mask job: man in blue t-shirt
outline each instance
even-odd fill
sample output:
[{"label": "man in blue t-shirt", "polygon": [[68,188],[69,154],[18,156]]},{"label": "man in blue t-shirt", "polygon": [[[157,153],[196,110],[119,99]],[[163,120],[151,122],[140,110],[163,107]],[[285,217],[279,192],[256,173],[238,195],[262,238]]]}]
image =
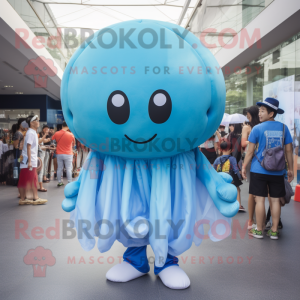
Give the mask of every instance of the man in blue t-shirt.
[{"label": "man in blue t-shirt", "polygon": [[[251,160],[253,156],[250,172],[250,179],[249,193],[255,195],[256,207],[255,209],[257,222],[257,228],[250,230],[249,234],[256,238],[263,238],[263,226],[265,215],[265,198],[270,194],[271,203],[270,203],[272,219],[272,226],[267,234],[272,239],[278,239],[278,226],[281,210],[281,206],[279,198],[285,196],[285,191],[284,174],[287,170],[277,171],[269,171],[263,168],[260,163],[264,157],[264,150],[276,147],[282,145],[283,137],[283,126],[285,126],[285,133],[284,140],[286,157],[288,164],[288,181],[290,182],[294,179],[293,168],[293,148],[292,144],[293,140],[287,126],[274,120],[277,114],[284,114],[283,110],[279,108],[279,100],[271,98],[267,98],[262,102],[256,102],[259,107],[259,118],[261,123],[253,127],[249,137],[249,147],[244,162],[242,170],[242,175],[246,180],[246,167]],[[256,145],[259,145],[255,156],[253,157],[255,150]]]}]

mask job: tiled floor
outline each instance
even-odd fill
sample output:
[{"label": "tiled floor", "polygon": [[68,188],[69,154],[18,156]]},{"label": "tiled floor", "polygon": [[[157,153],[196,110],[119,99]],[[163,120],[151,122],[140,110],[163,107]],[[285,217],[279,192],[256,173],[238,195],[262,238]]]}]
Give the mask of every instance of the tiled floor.
[{"label": "tiled floor", "polygon": [[[140,278],[127,283],[113,283],[106,280],[105,274],[110,267],[118,262],[125,249],[120,243],[115,243],[110,251],[102,254],[95,248],[89,252],[84,251],[76,238],[68,239],[62,237],[63,220],[67,220],[70,216],[61,209],[61,202],[63,198],[63,188],[56,188],[56,181],[44,186],[50,191],[39,196],[45,196],[49,201],[45,206],[18,206],[17,188],[8,186],[0,186],[0,299],[22,300],[45,299],[98,299],[173,299],[231,299],[300,299],[299,269],[300,241],[300,204],[293,201],[282,210],[282,218],[284,226],[278,242],[265,237],[263,240],[249,239],[248,235],[235,230],[231,236],[223,241],[216,243],[206,240],[197,248],[194,244],[187,252],[179,256],[181,266],[191,279],[191,285],[189,289],[179,291],[167,289],[153,273],[153,263],[149,274]],[[46,277],[33,277],[33,265],[26,265],[23,260],[28,251],[40,246],[51,250],[55,260],[55,265],[46,267]],[[247,219],[247,213],[239,213],[234,218],[235,229],[238,223],[243,229]],[[16,229],[22,221],[28,228],[24,229],[28,236],[16,235]],[[247,185],[245,183],[242,189],[243,203],[247,208]],[[47,234],[38,233],[39,239],[34,238],[33,227],[42,227],[34,230],[36,233],[48,230]],[[57,219],[57,239],[54,230],[50,232],[49,228],[54,226]],[[153,256],[152,250],[148,246],[148,257]]]}]

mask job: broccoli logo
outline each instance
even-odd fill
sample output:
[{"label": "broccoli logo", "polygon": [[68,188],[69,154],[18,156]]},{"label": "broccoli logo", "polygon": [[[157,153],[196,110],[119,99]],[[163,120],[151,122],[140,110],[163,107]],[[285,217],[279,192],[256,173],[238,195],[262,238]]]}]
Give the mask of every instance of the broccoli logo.
[{"label": "broccoli logo", "polygon": [[24,257],[23,260],[26,265],[32,265],[33,267],[33,277],[46,277],[46,270],[47,266],[53,266],[56,262],[56,258],[52,255],[52,251],[41,246],[39,246],[34,249],[30,249]]},{"label": "broccoli logo", "polygon": [[44,58],[46,57],[41,56],[34,59],[29,60],[28,64],[25,66],[24,70],[25,74],[29,75],[33,75],[35,84],[35,88],[46,88],[47,86],[48,77],[52,77],[56,75],[58,69],[54,66],[54,62],[50,59]]}]

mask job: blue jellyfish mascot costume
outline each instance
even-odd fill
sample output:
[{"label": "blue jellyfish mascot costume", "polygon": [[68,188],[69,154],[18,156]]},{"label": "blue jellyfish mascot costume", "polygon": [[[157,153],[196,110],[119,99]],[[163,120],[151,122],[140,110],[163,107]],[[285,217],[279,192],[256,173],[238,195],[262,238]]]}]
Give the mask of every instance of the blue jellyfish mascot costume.
[{"label": "blue jellyfish mascot costume", "polygon": [[70,213],[82,247],[88,251],[94,248],[97,238],[97,246],[100,252],[107,252],[118,239],[127,249],[123,256],[124,261],[112,267],[106,274],[107,279],[116,282],[126,282],[148,273],[150,269],[146,253],[147,244],[151,246],[155,255],[154,271],[166,286],[173,289],[185,289],[191,284],[189,278],[179,265],[177,256],[190,248],[193,242],[199,246],[204,236],[203,224],[210,224],[209,239],[219,241],[231,234],[231,218],[238,212],[237,191],[229,175],[216,172],[197,146],[212,136],[220,123],[225,109],[225,85],[222,72],[213,55],[194,35],[183,28],[174,24],[150,20],[136,20],[119,23],[99,31],[79,48],[69,61],[62,80],[61,95],[64,116],[69,128],[78,140],[91,149],[77,180],[67,185],[64,190],[65,198],[61,208]]}]

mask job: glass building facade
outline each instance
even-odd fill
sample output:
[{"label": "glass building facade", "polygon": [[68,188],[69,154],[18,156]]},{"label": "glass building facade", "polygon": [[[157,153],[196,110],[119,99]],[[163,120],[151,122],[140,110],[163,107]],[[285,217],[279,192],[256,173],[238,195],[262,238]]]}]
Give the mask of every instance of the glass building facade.
[{"label": "glass building facade", "polygon": [[[245,108],[253,105],[257,102],[262,100],[267,96],[279,97],[278,90],[287,82],[292,82],[290,89],[294,89],[294,104],[287,104],[287,100],[282,99],[282,105],[286,107],[298,107],[297,96],[298,83],[300,80],[300,32],[281,44],[265,53],[250,63],[242,69],[238,69],[233,73],[227,72],[223,70],[226,86],[226,114],[242,113]],[[231,41],[234,35],[238,33],[269,5],[275,0],[204,0],[199,8],[198,7],[189,24],[188,29],[202,40],[209,45],[216,45],[209,50],[215,55],[223,46]],[[286,94],[280,94],[280,96],[286,98]],[[224,44],[220,44],[220,35],[222,43]]]},{"label": "glass building facade", "polygon": [[[300,32],[286,41],[262,55],[253,61],[248,66],[228,76],[225,71],[226,93],[226,112],[230,114],[235,113],[242,113],[244,108],[254,105],[268,96],[279,97],[280,87],[286,81],[294,81],[290,88],[294,88],[294,102],[296,101],[297,97],[298,82],[300,81]],[[282,99],[277,99],[283,102],[289,101],[285,99],[287,94],[281,94]],[[294,103],[289,103],[289,106],[294,106]],[[287,107],[287,103],[283,103],[284,106]],[[295,109],[297,105],[295,102]]]},{"label": "glass building facade", "polygon": [[[201,6],[198,7],[189,24],[188,29],[199,38],[202,40],[204,39],[201,35],[205,35],[205,41],[208,47],[213,54],[215,54],[237,34],[271,3],[275,0],[203,0]],[[221,37],[221,43],[220,44],[220,36]]]}]

